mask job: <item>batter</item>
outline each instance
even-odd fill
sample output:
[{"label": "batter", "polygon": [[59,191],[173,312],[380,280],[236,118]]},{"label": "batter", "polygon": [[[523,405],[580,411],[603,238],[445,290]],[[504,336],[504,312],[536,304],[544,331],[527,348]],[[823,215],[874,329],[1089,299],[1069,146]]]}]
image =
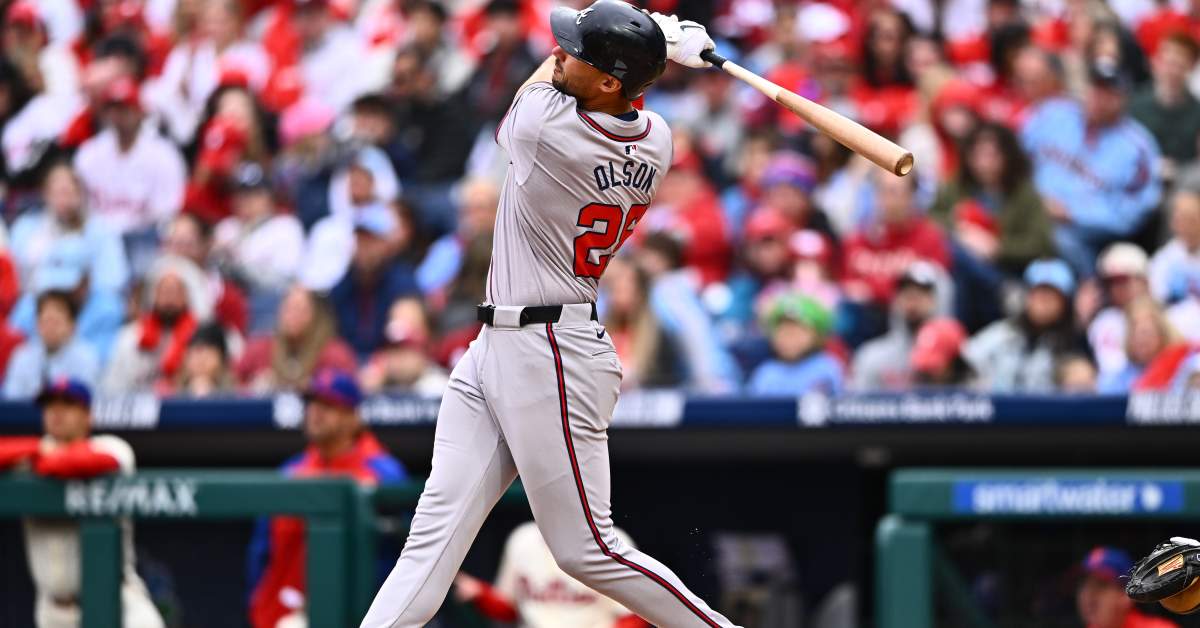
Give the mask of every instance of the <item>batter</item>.
[{"label": "batter", "polygon": [[652,623],[665,628],[733,625],[698,598],[663,564],[622,542],[612,529],[607,433],[623,376],[614,346],[595,316],[597,283],[611,258],[638,225],[672,160],[671,131],[657,113],[635,110],[631,104],[663,72],[667,58],[690,67],[707,67],[698,54],[714,45],[700,25],[644,12],[617,0],[602,0],[581,11],[557,7],[550,19],[558,47],[522,87],[497,131],[497,141],[511,158],[499,206],[485,300],[478,313],[485,326],[453,372],[439,412],[431,474],[420,499],[404,551],[361,624],[365,628],[423,627],[438,610],[481,524],[519,472],[538,527],[560,569]]}]

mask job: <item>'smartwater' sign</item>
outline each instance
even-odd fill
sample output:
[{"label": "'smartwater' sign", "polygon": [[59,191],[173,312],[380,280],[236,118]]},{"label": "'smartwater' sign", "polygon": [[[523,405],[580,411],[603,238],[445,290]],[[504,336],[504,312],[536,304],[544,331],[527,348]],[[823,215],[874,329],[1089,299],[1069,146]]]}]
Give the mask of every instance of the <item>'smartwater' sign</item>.
[{"label": "'smartwater' sign", "polygon": [[1099,478],[1086,480],[1055,479],[978,481],[962,480],[955,482],[953,489],[953,511],[960,513],[1011,515],[1094,515],[1180,512],[1184,504],[1184,490],[1181,482],[1112,478]]}]

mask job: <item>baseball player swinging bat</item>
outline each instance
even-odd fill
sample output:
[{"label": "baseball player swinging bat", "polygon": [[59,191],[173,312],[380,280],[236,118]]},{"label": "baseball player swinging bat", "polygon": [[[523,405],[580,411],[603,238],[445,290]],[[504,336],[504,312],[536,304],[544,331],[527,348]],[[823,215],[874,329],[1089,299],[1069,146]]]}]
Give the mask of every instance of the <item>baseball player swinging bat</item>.
[{"label": "baseball player swinging bat", "polygon": [[747,83],[771,99],[799,116],[818,130],[874,163],[898,176],[906,175],[913,169],[914,161],[912,153],[856,122],[823,106],[790,91],[732,62],[711,50],[705,50],[698,54],[704,60]]}]

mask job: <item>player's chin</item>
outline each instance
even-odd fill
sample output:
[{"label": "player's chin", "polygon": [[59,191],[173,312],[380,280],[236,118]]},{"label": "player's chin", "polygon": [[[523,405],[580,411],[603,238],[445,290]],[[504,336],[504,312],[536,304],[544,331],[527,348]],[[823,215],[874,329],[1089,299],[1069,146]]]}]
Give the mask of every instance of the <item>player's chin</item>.
[{"label": "player's chin", "polygon": [[556,75],[552,76],[551,83],[554,88],[563,93],[569,96],[575,96],[569,89],[563,76]]}]

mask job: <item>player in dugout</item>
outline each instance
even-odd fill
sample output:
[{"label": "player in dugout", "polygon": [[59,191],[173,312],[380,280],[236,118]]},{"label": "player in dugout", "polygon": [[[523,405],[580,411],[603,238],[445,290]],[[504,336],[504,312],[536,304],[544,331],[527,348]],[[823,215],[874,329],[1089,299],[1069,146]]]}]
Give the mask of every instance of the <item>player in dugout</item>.
[{"label": "player in dugout", "polygon": [[[362,401],[362,394],[352,375],[343,371],[328,369],[317,373],[303,395],[306,403],[303,429],[308,445],[304,451],[285,462],[281,473],[290,478],[306,478],[326,476],[347,476],[366,486],[403,482],[408,476],[401,462],[389,454],[363,423],[358,408]],[[249,618],[253,628],[303,628],[308,625],[305,604],[305,528],[302,518],[280,516],[258,521],[249,549],[248,564],[248,581],[251,587]]]},{"label": "player in dugout", "polygon": [[[460,601],[472,604],[483,615],[493,620],[515,624],[520,628],[649,628],[649,624],[615,601],[592,590],[562,571],[555,562],[553,555],[534,522],[530,521],[515,528],[506,541],[495,585],[461,572],[454,581],[454,595]],[[624,531],[614,526],[613,531],[627,546],[634,547],[632,540]]]},{"label": "player in dugout", "polygon": [[[12,468],[25,469],[44,477],[62,479],[84,479],[112,473],[133,474],[135,466],[134,452],[127,442],[114,435],[92,435],[91,392],[81,380],[60,378],[45,385],[36,400],[42,411],[43,437],[0,437],[0,470]],[[77,628],[81,622],[80,590],[81,582],[81,560],[78,521],[70,519],[31,518],[23,521],[26,550],[32,579],[36,590],[35,625],[39,628]],[[121,596],[122,628],[162,628],[164,623],[144,584],[136,572],[131,520],[123,517],[120,521],[123,555]]]},{"label": "player in dugout", "polygon": [[1177,624],[1165,619],[1148,615],[1140,611],[1133,602],[1124,592],[1124,584],[1133,564],[1128,554],[1122,550],[1110,547],[1096,547],[1089,552],[1082,562],[1084,576],[1078,587],[1076,597],[1077,610],[1082,624],[1087,628],[1177,628]]}]

